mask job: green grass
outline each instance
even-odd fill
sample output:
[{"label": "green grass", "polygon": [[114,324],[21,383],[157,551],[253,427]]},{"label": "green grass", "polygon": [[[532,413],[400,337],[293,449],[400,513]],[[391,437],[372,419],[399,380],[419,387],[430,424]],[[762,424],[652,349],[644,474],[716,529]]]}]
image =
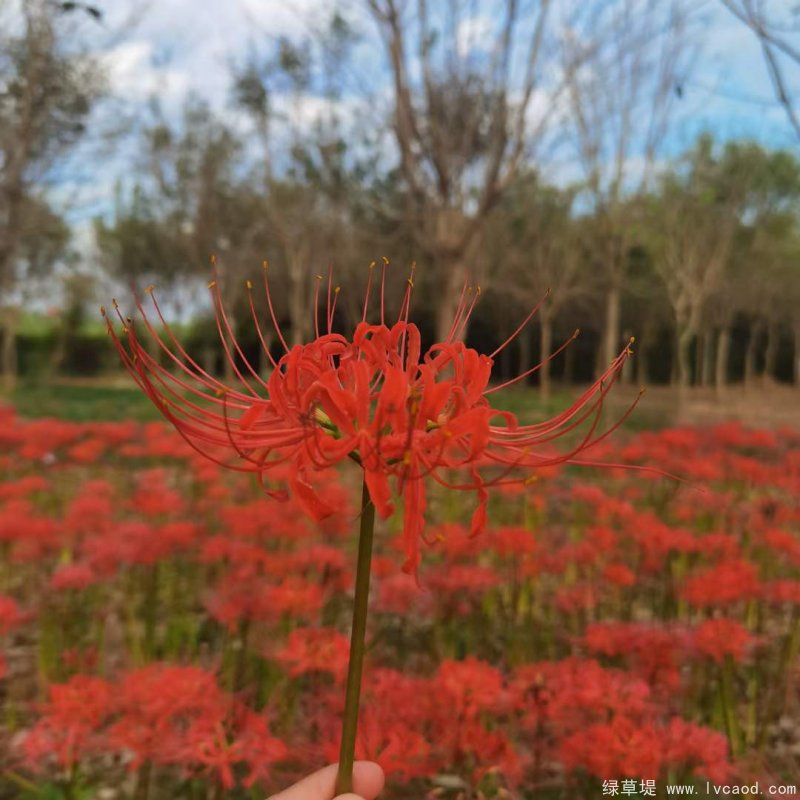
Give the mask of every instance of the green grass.
[{"label": "green grass", "polygon": [[[118,386],[100,381],[83,382],[64,380],[46,382],[22,382],[10,395],[0,396],[0,402],[10,402],[22,416],[29,418],[54,417],[72,421],[121,420],[130,419],[144,422],[162,418],[149,399],[135,385]],[[541,421],[554,416],[565,409],[574,401],[579,391],[578,387],[556,387],[548,400],[544,403],[535,387],[512,387],[489,396],[495,408],[514,413],[523,424]],[[670,421],[661,408],[649,408],[643,402],[624,423],[624,430],[635,431],[657,429],[667,426]],[[612,424],[625,410],[626,404],[615,397],[612,391],[608,410],[604,412],[605,424]]]},{"label": "green grass", "polygon": [[43,383],[22,383],[5,399],[11,402],[21,416],[29,418],[54,417],[71,421],[132,420],[145,421],[160,419],[160,414],[149,399],[135,386],[119,387],[61,382]]},{"label": "green grass", "polygon": [[[555,387],[547,401],[543,401],[537,388],[516,386],[491,394],[490,399],[493,407],[514,413],[522,424],[536,423],[553,417],[569,407],[586,387]],[[663,408],[649,405],[646,398],[624,422],[623,429],[630,431],[656,430],[666,427],[673,422],[672,414],[666,414]],[[609,395],[603,413],[604,424],[601,428],[614,423],[626,410],[631,399],[628,394],[621,396],[614,388]]]}]

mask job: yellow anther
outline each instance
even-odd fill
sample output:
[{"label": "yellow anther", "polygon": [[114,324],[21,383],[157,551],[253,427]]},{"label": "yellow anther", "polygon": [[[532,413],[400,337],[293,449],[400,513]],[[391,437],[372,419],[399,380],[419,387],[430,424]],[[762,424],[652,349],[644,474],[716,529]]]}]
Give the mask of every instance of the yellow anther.
[{"label": "yellow anther", "polygon": [[331,418],[320,408],[315,408],[314,415],[316,419],[322,426],[331,428],[335,427]]},{"label": "yellow anther", "polygon": [[214,280],[213,280],[208,283],[208,288],[211,289],[215,288],[217,284],[218,283]]},{"label": "yellow anther", "polygon": [[381,257],[384,265],[387,266],[389,265],[389,259],[385,256],[383,256]]},{"label": "yellow anther", "polygon": [[154,291],[155,287],[153,284],[149,284],[144,290],[146,294],[150,294]]},{"label": "yellow anther", "polygon": [[100,312],[103,317],[107,316],[106,315],[106,310],[105,306],[101,305],[100,308]]},{"label": "yellow anther", "polygon": [[412,278],[410,276],[407,280],[408,285],[412,288],[414,287],[414,283]]},{"label": "yellow anther", "polygon": [[480,285],[478,285],[476,289],[476,294],[479,295],[480,295],[482,290],[481,289]]},{"label": "yellow anther", "polygon": [[215,393],[217,397],[221,397],[225,395],[227,392],[227,390],[223,388],[218,388]]},{"label": "yellow anther", "polygon": [[127,327],[123,325],[121,333],[122,332],[124,334],[128,334],[129,331]]},{"label": "yellow anther", "polygon": [[410,451],[406,451],[404,454],[403,458],[403,462],[404,466],[409,466],[411,462],[411,455]]},{"label": "yellow anther", "polygon": [[115,300],[117,299],[112,298],[112,304],[115,310],[119,308],[118,302]]},{"label": "yellow anther", "polygon": [[247,289],[250,290],[253,288],[252,282],[250,280],[246,280],[245,283]]},{"label": "yellow anther", "polygon": [[215,254],[210,255],[210,262],[213,267],[216,267],[217,263],[217,259]]},{"label": "yellow anther", "polygon": [[316,276],[316,280],[321,281],[323,280],[323,276],[319,274],[317,275]]},{"label": "yellow anther", "polygon": [[539,480],[538,476],[534,475],[531,475],[523,481],[523,485],[530,485]]},{"label": "yellow anther", "polygon": [[340,292],[341,288],[340,286],[336,286],[334,289],[334,293],[337,294]]},{"label": "yellow anther", "polygon": [[262,261],[262,268],[265,270],[269,269],[268,268],[268,262],[269,261],[266,260]]},{"label": "yellow anther", "polygon": [[373,261],[371,261],[368,267],[371,271],[372,270],[376,267],[376,263],[373,259]]}]

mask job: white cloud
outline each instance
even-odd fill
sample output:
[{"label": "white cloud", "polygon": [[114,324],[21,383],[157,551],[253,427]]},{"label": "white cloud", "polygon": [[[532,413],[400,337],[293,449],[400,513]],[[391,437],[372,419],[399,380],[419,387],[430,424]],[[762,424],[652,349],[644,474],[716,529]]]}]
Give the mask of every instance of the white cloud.
[{"label": "white cloud", "polygon": [[188,72],[167,64],[159,64],[155,56],[153,41],[138,39],[117,45],[102,56],[102,62],[107,71],[113,92],[128,101],[140,101],[156,95],[162,98],[183,98],[193,82]]},{"label": "white cloud", "polygon": [[494,43],[497,24],[491,18],[484,16],[477,16],[466,19],[460,23],[456,32],[456,48],[459,56],[464,57],[475,51],[489,52]]}]

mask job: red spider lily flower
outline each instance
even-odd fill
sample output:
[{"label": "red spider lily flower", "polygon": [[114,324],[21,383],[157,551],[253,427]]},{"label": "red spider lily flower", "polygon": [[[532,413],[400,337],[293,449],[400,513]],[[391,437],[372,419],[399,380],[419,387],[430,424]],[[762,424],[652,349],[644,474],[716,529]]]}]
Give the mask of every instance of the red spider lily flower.
[{"label": "red spider lily flower", "polygon": [[748,560],[739,558],[720,563],[689,576],[685,581],[680,592],[682,598],[698,607],[705,607],[715,605],[727,605],[757,597],[762,589],[757,566]]},{"label": "red spider lily flower", "polygon": [[41,770],[49,760],[54,760],[58,766],[64,769],[70,769],[86,755],[101,752],[107,749],[105,739],[100,732],[113,710],[113,693],[111,684],[100,678],[84,675],[76,675],[64,684],[52,684],[49,688],[49,701],[42,706],[42,715],[34,727],[25,733],[20,742],[21,755],[26,764],[35,770]]},{"label": "red spider lily flower", "polygon": [[20,608],[16,601],[8,595],[0,594],[0,635],[4,635],[14,628],[18,626],[26,620],[27,616]]},{"label": "red spider lily flower", "polygon": [[[316,336],[311,342],[289,348],[276,321],[265,263],[264,280],[267,305],[284,354],[277,360],[272,356],[254,305],[251,282],[246,283],[255,331],[273,368],[266,380],[245,357],[223,306],[216,277],[209,283],[223,350],[238,381],[228,386],[206,371],[184,348],[167,323],[151,287],[147,290],[163,334],[155,326],[138,298],[136,303],[146,332],[162,350],[165,358],[155,358],[139,336],[139,323],[116,312],[123,327],[119,334],[109,319],[108,329],[123,361],[138,384],[191,446],[220,465],[269,477],[272,467],[289,465],[288,488],[313,519],[323,520],[335,510],[312,486],[311,475],[350,458],[361,464],[369,494],[380,517],[387,518],[394,512],[393,496],[403,498],[405,569],[414,573],[419,562],[418,541],[423,532],[426,503],[425,477],[448,488],[474,492],[478,501],[470,529],[476,535],[485,525],[489,487],[527,481],[534,470],[562,463],[588,463],[581,454],[604,439],[619,423],[603,433],[597,432],[604,399],[631,352],[626,346],[598,380],[566,410],[547,421],[522,426],[512,414],[492,409],[489,395],[526,378],[542,365],[536,365],[501,385],[489,386],[495,357],[524,329],[540,306],[535,307],[501,346],[486,356],[465,345],[461,337],[479,294],[464,286],[448,336],[422,353],[420,330],[408,321],[413,283],[413,268],[395,321],[387,321],[384,293],[387,262],[385,258],[380,289],[380,319],[374,325],[368,319],[373,272],[370,268],[362,316],[349,338],[332,330],[338,292],[328,278],[327,329],[320,332],[316,311],[320,284],[315,299]],[[589,430],[563,452],[553,452],[551,445],[586,422]],[[464,469],[469,477],[454,484],[452,470]],[[575,336],[550,355],[556,356]]]},{"label": "red spider lily flower", "polygon": [[735,620],[724,618],[706,620],[694,630],[694,646],[699,653],[712,659],[718,663],[722,663],[726,656],[731,656],[737,662],[742,661],[756,643],[756,639],[742,624]]},{"label": "red spider lily flower", "polygon": [[276,654],[277,659],[287,667],[290,675],[294,677],[311,672],[326,672],[331,674],[338,680],[343,679],[347,670],[348,662],[349,640],[335,629],[325,628],[316,629],[308,628],[299,628],[290,633],[286,642]]}]

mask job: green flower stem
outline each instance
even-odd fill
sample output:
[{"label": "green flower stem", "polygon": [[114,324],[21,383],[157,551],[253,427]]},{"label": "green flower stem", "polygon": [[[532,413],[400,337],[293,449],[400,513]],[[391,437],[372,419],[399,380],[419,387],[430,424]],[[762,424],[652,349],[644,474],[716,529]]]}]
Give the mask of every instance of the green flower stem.
[{"label": "green flower stem", "polygon": [[373,537],[374,532],[375,510],[365,480],[362,489],[362,501],[353,616],[344,714],[339,765],[335,791],[337,795],[352,791],[352,778],[364,653]]},{"label": "green flower stem", "polygon": [[729,742],[731,755],[735,758],[740,754],[741,735],[736,715],[736,709],[734,697],[734,663],[731,655],[726,655],[722,664],[720,685],[721,701],[724,722]]}]

